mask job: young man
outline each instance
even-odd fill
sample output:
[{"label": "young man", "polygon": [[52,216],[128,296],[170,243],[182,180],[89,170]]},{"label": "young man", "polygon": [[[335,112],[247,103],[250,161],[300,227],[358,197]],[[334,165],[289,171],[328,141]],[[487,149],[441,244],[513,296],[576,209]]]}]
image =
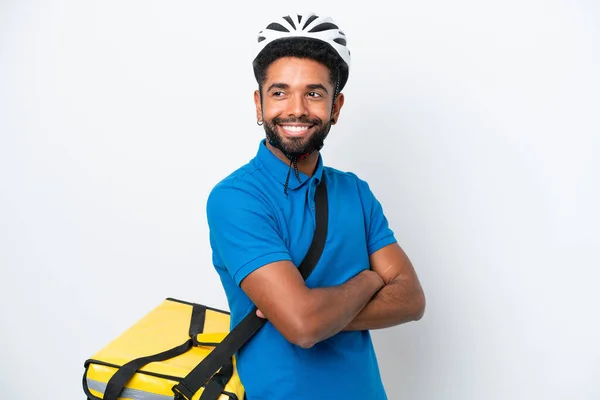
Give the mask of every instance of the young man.
[{"label": "young man", "polygon": [[[351,173],[324,166],[320,150],[331,127],[339,120],[345,97],[341,92],[348,78],[350,56],[345,35],[331,19],[315,15],[291,15],[274,21],[258,34],[258,50],[253,65],[259,88],[254,95],[258,124],[264,124],[266,139],[261,140],[256,157],[216,185],[208,198],[207,211],[214,265],[220,276],[230,307],[233,327],[256,306],[258,315],[269,320],[237,354],[239,373],[249,399],[387,399],[369,330],[385,328],[420,319],[424,313],[425,298],[414,269],[396,240],[379,203],[366,182]],[[306,282],[297,269],[308,250],[315,230],[315,191],[321,179],[326,181],[329,211],[327,240],[321,258]]]}]

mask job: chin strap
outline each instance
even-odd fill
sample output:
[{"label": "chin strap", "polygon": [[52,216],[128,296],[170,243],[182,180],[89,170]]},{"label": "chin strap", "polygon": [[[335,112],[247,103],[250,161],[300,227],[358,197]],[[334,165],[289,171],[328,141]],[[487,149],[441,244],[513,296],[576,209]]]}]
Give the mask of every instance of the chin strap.
[{"label": "chin strap", "polygon": [[284,193],[286,197],[288,196],[288,192],[289,180],[293,166],[296,178],[297,178],[298,182],[302,182],[301,181],[298,168],[298,161],[302,160],[306,158],[311,154],[309,153],[305,153],[299,156],[291,156],[286,154],[286,158],[290,159],[290,163],[284,187]]},{"label": "chin strap", "polygon": [[296,179],[301,183],[302,182],[299,173],[298,166],[298,162],[305,159],[311,155],[313,151],[316,151],[320,149],[315,149],[311,151],[299,154],[300,153],[287,153],[282,149],[275,143],[268,139],[269,143],[274,147],[280,150],[290,161],[289,167],[284,186],[284,193],[287,198],[288,194],[289,181],[292,169],[293,168],[295,175]]}]

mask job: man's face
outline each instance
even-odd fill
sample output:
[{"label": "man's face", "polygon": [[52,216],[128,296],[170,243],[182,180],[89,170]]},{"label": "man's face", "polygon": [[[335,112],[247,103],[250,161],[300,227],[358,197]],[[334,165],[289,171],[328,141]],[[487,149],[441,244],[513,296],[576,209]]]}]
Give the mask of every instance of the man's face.
[{"label": "man's face", "polygon": [[[259,92],[255,91],[255,99],[257,118],[264,121],[264,127],[268,138],[288,153],[302,154],[320,147],[327,135],[332,124],[331,116],[334,88],[330,81],[330,73],[327,67],[313,60],[287,57],[276,60],[271,64],[267,71],[266,80],[262,87],[262,106]],[[337,121],[340,109],[343,102],[343,95],[339,94],[333,112],[333,121]]]}]

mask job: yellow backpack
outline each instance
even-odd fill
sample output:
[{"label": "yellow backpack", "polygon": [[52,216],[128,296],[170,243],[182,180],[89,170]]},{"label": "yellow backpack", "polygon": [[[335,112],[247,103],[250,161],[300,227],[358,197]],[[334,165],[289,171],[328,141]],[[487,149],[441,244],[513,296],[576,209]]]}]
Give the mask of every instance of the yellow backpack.
[{"label": "yellow backpack", "polygon": [[[167,298],[153,310],[88,360],[86,361],[83,388],[88,399],[107,399],[105,394],[110,381],[113,388],[117,384],[118,398],[141,400],[161,400],[174,399],[173,387],[181,382],[227,335],[230,329],[230,317],[228,312],[171,298]],[[219,396],[211,398],[222,400],[244,400],[244,390],[235,367],[235,356],[232,356],[215,375],[208,385],[203,386],[190,400],[200,399],[204,391],[218,392]],[[124,385],[120,384],[124,378],[128,378]],[[119,371],[122,378],[116,381]],[[135,373],[125,374],[127,370]],[[202,399],[209,398],[207,393]]]},{"label": "yellow backpack", "polygon": [[[171,298],[167,298],[154,309],[84,363],[83,390],[89,400],[115,400],[122,399],[145,400],[245,400],[245,391],[237,371],[235,354],[267,321],[256,316],[256,307],[230,332],[230,312]],[[314,236],[307,254],[298,268],[305,281],[318,262],[325,245],[327,235],[328,213],[327,192],[324,175],[315,193],[316,213],[316,226]]]}]

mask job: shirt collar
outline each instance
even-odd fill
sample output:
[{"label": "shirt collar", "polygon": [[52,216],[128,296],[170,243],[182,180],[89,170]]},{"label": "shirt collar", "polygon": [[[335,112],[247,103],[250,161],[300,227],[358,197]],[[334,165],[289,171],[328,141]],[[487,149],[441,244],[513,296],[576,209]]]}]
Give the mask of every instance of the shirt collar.
[{"label": "shirt collar", "polygon": [[322,177],[323,169],[323,163],[321,154],[319,152],[316,169],[312,177],[310,177],[298,170],[301,182],[298,181],[292,165],[290,172],[290,164],[284,162],[272,153],[266,144],[266,139],[262,139],[260,142],[256,158],[258,162],[262,165],[267,172],[283,185],[284,185],[289,171],[290,175],[289,177],[288,188],[294,190],[302,186],[306,182],[312,179],[316,180],[317,184],[319,183]]}]

